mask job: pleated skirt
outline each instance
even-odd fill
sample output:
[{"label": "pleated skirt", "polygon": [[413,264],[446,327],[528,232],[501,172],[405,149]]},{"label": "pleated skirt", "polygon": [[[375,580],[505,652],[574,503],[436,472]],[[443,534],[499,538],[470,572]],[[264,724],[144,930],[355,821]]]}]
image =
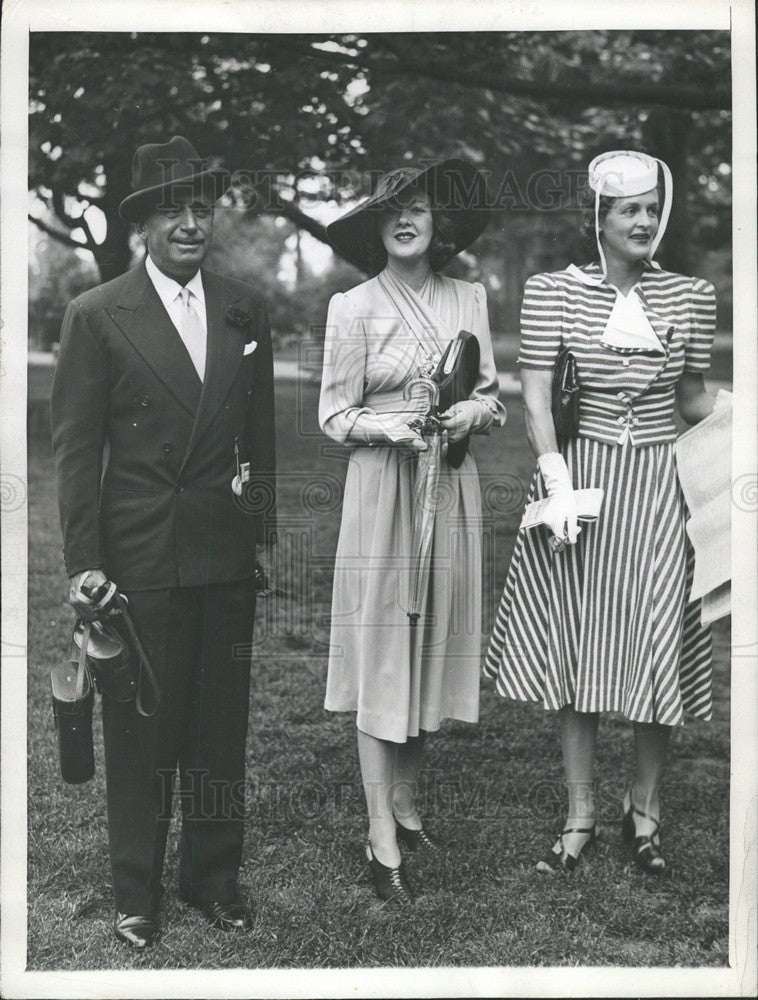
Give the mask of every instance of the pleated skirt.
[{"label": "pleated skirt", "polygon": [[[579,712],[616,711],[633,721],[677,725],[686,711],[707,721],[712,713],[710,628],[700,625],[700,601],[687,602],[695,560],[685,532],[686,509],[676,474],[673,446],[665,443],[634,448],[630,442],[612,446],[583,437],[569,443],[564,454],[576,488],[600,487],[605,491],[600,516],[595,523],[584,523],[577,544],[555,554],[548,544],[549,530],[543,526],[519,532],[484,666],[485,674],[495,679],[498,692],[505,697],[539,702],[552,711],[570,703]],[[528,501],[545,497],[541,475],[535,474]]]},{"label": "pleated skirt", "polygon": [[414,629],[409,625],[413,500],[417,463],[415,457],[391,447],[360,447],[353,450],[346,477],[341,526],[336,555],[330,625],[330,646],[325,702],[326,710],[355,712],[358,729],[370,735],[400,744],[423,731],[437,731],[445,718],[474,722],[478,721],[481,666],[481,497],[476,465],[470,453],[459,469],[452,469],[443,460],[437,492],[428,589],[423,596],[420,621]]}]

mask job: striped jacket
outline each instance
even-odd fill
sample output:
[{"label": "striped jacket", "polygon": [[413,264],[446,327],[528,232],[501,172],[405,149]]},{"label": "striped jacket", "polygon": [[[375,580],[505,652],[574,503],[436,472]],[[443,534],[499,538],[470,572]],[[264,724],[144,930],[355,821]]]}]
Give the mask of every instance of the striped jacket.
[{"label": "striped jacket", "polygon": [[526,282],[521,314],[521,342],[518,365],[528,369],[552,370],[561,344],[567,345],[576,358],[580,395],[580,435],[613,445],[628,437],[635,446],[672,442],[677,435],[674,422],[675,386],[683,371],[704,372],[709,368],[716,315],[714,287],[707,281],[660,270],[657,265],[647,265],[636,288],[646,314],[664,349],[664,354],[635,349],[610,348],[600,342],[616,298],[616,290],[610,283],[588,284],[581,277],[600,274],[597,263],[580,269],[573,267],[558,272],[537,274]]}]

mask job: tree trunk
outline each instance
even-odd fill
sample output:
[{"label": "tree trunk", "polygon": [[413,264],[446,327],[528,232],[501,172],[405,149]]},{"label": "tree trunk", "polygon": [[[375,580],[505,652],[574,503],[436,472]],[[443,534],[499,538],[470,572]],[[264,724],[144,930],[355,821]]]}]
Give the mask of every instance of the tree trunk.
[{"label": "tree trunk", "polygon": [[689,273],[687,196],[688,192],[688,161],[691,127],[691,115],[685,112],[655,111],[650,114],[645,129],[648,152],[666,162],[672,172],[673,186],[673,202],[667,229],[658,256],[662,265],[668,269],[683,274]]},{"label": "tree trunk", "polygon": [[96,250],[94,254],[102,282],[106,282],[124,273],[131,266],[132,256],[129,244],[130,230],[128,225],[121,220],[116,211],[109,211],[107,217],[107,228],[105,240]]}]

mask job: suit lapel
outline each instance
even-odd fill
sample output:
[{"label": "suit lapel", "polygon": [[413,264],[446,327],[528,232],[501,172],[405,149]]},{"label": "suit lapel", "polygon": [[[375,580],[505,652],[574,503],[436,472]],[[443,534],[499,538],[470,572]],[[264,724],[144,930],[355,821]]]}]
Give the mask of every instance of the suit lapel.
[{"label": "suit lapel", "polygon": [[106,307],[106,312],[179,403],[192,415],[196,414],[201,397],[201,383],[187,351],[142,264],[129,273],[127,281],[115,305]]},{"label": "suit lapel", "polygon": [[197,442],[210,425],[227,396],[237,375],[243,355],[245,331],[229,322],[226,317],[226,308],[238,300],[238,296],[225,297],[223,280],[217,275],[203,271],[202,275],[205,298],[207,327],[207,349],[205,373],[194,423],[183,461],[183,466]]}]

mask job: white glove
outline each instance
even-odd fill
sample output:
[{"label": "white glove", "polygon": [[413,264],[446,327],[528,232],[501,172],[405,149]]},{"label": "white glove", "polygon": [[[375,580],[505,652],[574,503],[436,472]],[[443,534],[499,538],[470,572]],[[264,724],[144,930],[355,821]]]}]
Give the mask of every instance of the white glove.
[{"label": "white glove", "polygon": [[410,426],[407,420],[395,414],[372,414],[372,425],[371,435],[366,442],[371,446],[378,444],[391,444],[406,448],[413,452],[425,451],[428,447],[421,434],[414,428]]},{"label": "white glove", "polygon": [[717,413],[721,410],[729,408],[732,406],[733,396],[731,392],[723,389],[719,389],[716,395],[713,412]]},{"label": "white glove", "polygon": [[466,435],[489,425],[493,419],[488,407],[481,400],[470,399],[458,401],[438,417],[447,432],[449,442],[453,443],[463,439]]},{"label": "white glove", "polygon": [[577,522],[577,505],[572,482],[566,463],[562,455],[557,452],[543,454],[538,457],[538,464],[549,499],[543,514],[543,519],[557,539],[573,544],[576,542],[580,529]]},{"label": "white glove", "polygon": [[421,434],[415,429],[406,424],[398,432],[400,436],[394,438],[395,443],[414,452],[420,452],[428,450],[428,445]]}]

